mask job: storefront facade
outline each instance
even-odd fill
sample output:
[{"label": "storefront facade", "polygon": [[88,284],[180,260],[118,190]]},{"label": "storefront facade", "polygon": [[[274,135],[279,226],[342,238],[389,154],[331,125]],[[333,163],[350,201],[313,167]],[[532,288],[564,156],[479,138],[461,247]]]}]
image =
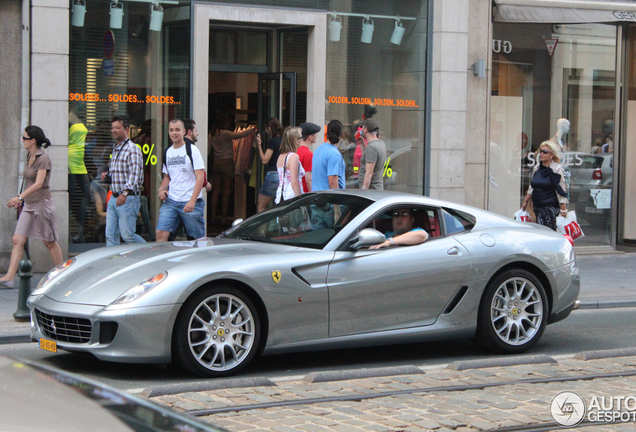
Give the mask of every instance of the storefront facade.
[{"label": "storefront facade", "polygon": [[582,1],[574,2],[497,0],[493,12],[490,118],[488,208],[509,216],[517,210],[528,188],[537,159],[535,153],[543,140],[560,141],[563,151],[561,161],[565,168],[570,203],[567,209],[575,211],[586,237],[576,241],[578,247],[615,248],[633,244],[636,237],[631,219],[634,213],[634,174],[631,168],[635,153],[636,138],[633,117],[634,86],[636,74],[633,61],[636,37],[636,8],[632,2],[616,2]]},{"label": "storefront facade", "polygon": [[[154,21],[159,8],[143,2],[126,1],[114,6],[110,0],[75,1],[70,5],[69,77],[69,181],[69,252],[78,252],[103,242],[107,186],[98,181],[112,150],[110,119],[115,115],[127,115],[131,121],[130,137],[144,152],[145,179],[138,233],[152,242],[160,202],[155,195],[161,179],[162,149],[168,146],[167,125],[171,118],[195,119],[200,136],[197,144],[205,160],[210,152],[206,136],[218,116],[228,115],[236,131],[253,124],[262,130],[267,117],[277,117],[284,127],[308,121],[324,126],[334,118],[344,123],[347,132],[339,147],[347,163],[347,187],[356,187],[354,160],[356,145],[351,126],[373,107],[391,158],[385,168],[385,183],[389,189],[424,194],[424,163],[428,5],[426,0],[384,2],[378,5],[359,1],[334,2],[292,1],[237,2],[233,4],[181,1],[161,2],[162,21]],[[235,218],[253,215],[260,167],[250,164],[248,142],[235,149],[236,180],[231,195],[231,213]],[[217,234],[222,227],[209,222],[209,234]],[[120,19],[113,24],[113,16],[123,13]],[[258,167],[251,176],[245,173]],[[368,33],[361,38],[363,26]],[[322,132],[317,144],[324,142]]]}]

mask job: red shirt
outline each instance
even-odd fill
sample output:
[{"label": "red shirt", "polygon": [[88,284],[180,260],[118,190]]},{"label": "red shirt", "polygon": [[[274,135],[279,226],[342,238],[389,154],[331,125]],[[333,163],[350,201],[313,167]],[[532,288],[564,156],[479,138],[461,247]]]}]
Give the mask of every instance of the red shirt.
[{"label": "red shirt", "polygon": [[[313,153],[308,147],[303,145],[295,152],[299,155],[300,162],[305,172],[312,172],[312,161]],[[302,180],[303,185],[303,189],[306,193],[310,191],[307,186],[306,181],[304,176]]]}]

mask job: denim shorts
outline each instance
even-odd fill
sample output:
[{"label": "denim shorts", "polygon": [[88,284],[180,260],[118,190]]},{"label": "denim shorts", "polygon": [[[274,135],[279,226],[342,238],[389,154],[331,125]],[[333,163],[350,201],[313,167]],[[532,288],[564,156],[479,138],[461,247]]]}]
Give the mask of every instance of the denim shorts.
[{"label": "denim shorts", "polygon": [[187,202],[177,202],[168,198],[163,203],[160,209],[158,221],[156,229],[160,231],[175,232],[179,226],[180,221],[182,221],[188,236],[195,238],[205,237],[204,205],[204,199],[197,200],[193,211],[185,214],[183,210]]},{"label": "denim shorts", "polygon": [[270,197],[275,197],[278,189],[279,181],[278,173],[276,170],[267,172],[261,189],[259,193],[262,195]]}]

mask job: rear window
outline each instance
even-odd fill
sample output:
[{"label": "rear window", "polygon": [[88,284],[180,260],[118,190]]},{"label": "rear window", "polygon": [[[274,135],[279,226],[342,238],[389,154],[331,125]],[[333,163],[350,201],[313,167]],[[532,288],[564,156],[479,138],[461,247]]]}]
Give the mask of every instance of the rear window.
[{"label": "rear window", "polygon": [[444,219],[446,234],[449,235],[465,231],[470,231],[474,227],[476,223],[476,219],[471,215],[464,212],[459,211],[446,208],[443,208],[442,211]]}]

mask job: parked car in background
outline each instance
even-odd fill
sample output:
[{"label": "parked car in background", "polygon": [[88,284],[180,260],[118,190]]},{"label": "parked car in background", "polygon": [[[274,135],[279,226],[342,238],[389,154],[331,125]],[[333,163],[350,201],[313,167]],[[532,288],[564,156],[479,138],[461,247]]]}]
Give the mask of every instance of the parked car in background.
[{"label": "parked car in background", "polygon": [[[145,363],[176,363],[190,373],[211,377],[227,376],[247,366],[256,355],[458,338],[473,338],[490,351],[511,354],[525,352],[538,342],[547,324],[565,319],[576,306],[580,282],[573,247],[564,236],[539,225],[519,222],[481,209],[417,195],[389,191],[343,190],[305,193],[241,222],[216,238],[170,243],[131,244],[88,251],[53,269],[29,296],[32,338],[44,349],[87,353],[106,361]],[[427,231],[430,237],[425,243],[371,250],[370,246],[383,243],[395,217],[407,208],[414,219],[413,225]]]},{"label": "parked car in background", "polygon": [[613,174],[613,153],[597,154],[589,154],[578,152],[564,152],[570,176],[570,201],[574,206],[578,216],[592,224],[608,222],[611,214],[611,201]]},{"label": "parked car in background", "polygon": [[613,154],[609,153],[605,154],[590,154],[578,152],[564,152],[564,158],[563,165],[566,166],[570,173],[570,202],[577,202],[580,193],[599,188],[604,189],[611,185],[613,174]]}]

